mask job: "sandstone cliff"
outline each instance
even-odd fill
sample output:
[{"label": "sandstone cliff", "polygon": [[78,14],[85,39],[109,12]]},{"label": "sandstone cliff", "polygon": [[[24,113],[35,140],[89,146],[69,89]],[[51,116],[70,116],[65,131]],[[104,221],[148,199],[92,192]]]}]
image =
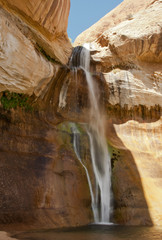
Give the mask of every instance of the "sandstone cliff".
[{"label": "sandstone cliff", "polygon": [[[9,0],[1,2],[1,44],[0,49],[1,57],[0,62],[1,66],[0,91],[9,90],[19,94],[3,93],[3,103],[0,110],[1,139],[0,144],[1,157],[0,192],[0,223],[1,229],[49,228],[87,224],[92,221],[91,199],[85,172],[73,150],[73,135],[70,124],[65,121],[87,122],[89,102],[85,78],[82,70],[78,70],[78,81],[76,85],[74,73],[64,66],[70,56],[71,46],[67,38],[66,31],[69,6],[69,1],[30,1]],[[112,221],[121,224],[141,225],[162,224],[161,186],[162,170],[161,156],[162,144],[161,136],[162,128],[161,110],[162,96],[162,50],[161,31],[162,27],[161,16],[162,12],[161,1],[148,1],[139,2],[125,1],[115,10],[99,22],[95,32],[90,29],[85,40],[92,41],[91,48],[91,68],[93,76],[101,91],[100,101],[101,107],[105,110],[106,128],[106,134],[111,152],[112,170],[112,183],[114,210]],[[82,155],[90,170],[90,154],[87,136],[83,133]],[[37,101],[34,105],[24,99],[20,93],[37,96]],[[16,110],[9,104],[11,100],[16,102]],[[80,47],[73,51],[80,52]],[[114,17],[116,22],[110,21]],[[77,40],[79,44],[84,41]],[[112,16],[115,12],[117,16]],[[26,108],[30,112],[25,112]]]},{"label": "sandstone cliff", "polygon": [[[89,29],[84,32],[76,39],[75,44],[82,44],[86,41],[91,41],[91,57],[97,73],[103,72],[102,79],[105,79],[105,88],[108,93],[105,100],[105,105],[107,109],[107,137],[109,142],[114,149],[113,166],[113,188],[115,205],[114,214],[116,221],[120,223],[133,224],[151,224],[162,225],[162,207],[161,203],[162,191],[161,187],[162,173],[162,119],[161,117],[162,111],[162,28],[161,13],[162,15],[162,1],[142,1],[139,5],[139,2],[125,1],[114,10]],[[131,9],[129,3],[132,7]]]},{"label": "sandstone cliff", "polygon": [[1,68],[0,73],[0,91],[8,90],[14,92],[25,93],[29,95],[35,94],[37,97],[48,84],[52,78],[56,76],[59,69],[62,64],[66,64],[71,53],[71,45],[66,32],[67,28],[69,10],[70,6],[70,1],[38,1],[21,1],[17,0],[11,1],[2,1],[0,3],[1,8],[0,11],[1,16],[0,21],[1,32],[0,33],[1,37],[0,50],[1,57],[0,64]]},{"label": "sandstone cliff", "polygon": [[137,1],[129,0],[124,0],[121,4],[114,9],[102,18],[96,23],[88,29],[86,30],[77,37],[74,43],[75,46],[81,45],[85,42],[91,42],[95,40],[105,31],[114,26],[127,19],[131,19],[135,13],[139,12],[141,10],[146,8],[156,0],[142,0],[144,1],[136,0]]},{"label": "sandstone cliff", "polygon": [[68,226],[74,226],[88,224],[91,218],[92,222],[91,201],[85,173],[74,153],[72,144],[73,136],[70,129],[70,125],[65,123],[55,126],[48,123],[39,112],[28,113],[20,109],[18,110],[4,111],[1,107],[0,112],[0,188],[0,228],[6,230],[18,230],[42,228],[50,228]]},{"label": "sandstone cliff", "polygon": [[[23,22],[21,27],[24,31],[24,35],[29,34],[33,41],[35,40],[47,53],[47,54],[63,63],[67,63],[69,55],[71,52],[71,45],[68,38],[67,33],[68,18],[69,14],[70,6],[70,0],[47,0],[43,1],[37,0],[27,0],[23,1],[17,0],[1,0],[0,5],[6,9],[21,21],[22,20]],[[29,31],[30,29],[31,34],[27,32],[27,26]]]}]

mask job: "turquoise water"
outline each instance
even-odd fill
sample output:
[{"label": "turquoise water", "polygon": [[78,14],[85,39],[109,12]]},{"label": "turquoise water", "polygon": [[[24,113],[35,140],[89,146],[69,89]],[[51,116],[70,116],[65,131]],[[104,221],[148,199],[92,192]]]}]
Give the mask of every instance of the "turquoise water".
[{"label": "turquoise water", "polygon": [[19,240],[123,240],[121,239],[130,240],[162,240],[162,227],[140,227],[118,226],[112,225],[114,226],[98,225],[90,225],[83,227],[70,229],[58,230],[37,231],[22,233],[14,236],[14,238],[18,239]]}]

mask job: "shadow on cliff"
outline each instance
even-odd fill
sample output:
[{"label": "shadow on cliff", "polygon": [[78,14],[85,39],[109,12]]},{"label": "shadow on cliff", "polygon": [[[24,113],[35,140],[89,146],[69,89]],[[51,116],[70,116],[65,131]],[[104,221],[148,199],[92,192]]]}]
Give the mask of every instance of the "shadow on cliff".
[{"label": "shadow on cliff", "polygon": [[114,210],[113,214],[112,221],[119,224],[134,225],[153,225],[153,223],[149,212],[149,208],[146,201],[144,191],[142,184],[140,175],[132,153],[126,147],[119,137],[117,135],[113,124],[107,124],[107,138],[109,139],[110,147],[112,150],[112,155],[111,159],[112,165],[112,184],[113,198]]}]

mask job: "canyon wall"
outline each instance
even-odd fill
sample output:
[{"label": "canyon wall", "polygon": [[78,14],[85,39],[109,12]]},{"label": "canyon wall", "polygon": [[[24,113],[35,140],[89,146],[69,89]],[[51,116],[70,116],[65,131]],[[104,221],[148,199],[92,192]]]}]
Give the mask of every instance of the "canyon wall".
[{"label": "canyon wall", "polygon": [[[0,178],[0,223],[1,229],[12,229],[47,228],[84,225],[93,221],[90,195],[85,172],[73,150],[73,135],[69,122],[88,122],[89,100],[85,77],[82,70],[78,70],[77,83],[71,68],[66,65],[71,54],[72,48],[66,33],[70,1],[54,0],[38,1],[0,0],[1,12],[0,24],[1,28],[0,65],[0,95],[1,99],[0,114],[1,135],[0,148],[1,171]],[[105,111],[106,127],[106,134],[111,153],[112,169],[112,184],[114,211],[110,219],[115,223],[135,225],[162,225],[161,185],[162,173],[162,164],[161,160],[162,152],[162,121],[161,117],[162,109],[162,50],[162,24],[161,20],[162,8],[162,1],[130,1],[126,0],[90,29],[77,38],[75,44],[82,44],[86,41],[91,41],[91,69],[94,80],[99,86],[101,94],[100,100],[101,106]],[[88,161],[88,166],[90,170],[90,154],[87,136],[83,133],[84,139],[82,147],[82,154],[84,161]],[[82,47],[77,47],[73,51],[80,52]],[[16,93],[12,96],[6,90]],[[14,107],[9,103],[15,101]],[[27,94],[27,99],[21,94]]]},{"label": "canyon wall", "polygon": [[131,0],[124,0],[122,3],[117,6],[117,7],[107,14],[96,23],[88,29],[86,30],[77,37],[74,43],[75,46],[81,45],[85,42],[91,42],[95,40],[105,31],[115,26],[121,22],[132,18],[134,14],[138,12],[143,9],[145,9],[151,4],[155,2],[155,0],[145,0],[141,1],[139,0],[135,1]]},{"label": "canyon wall", "polygon": [[105,92],[108,92],[107,97],[103,96],[106,110],[107,128],[107,137],[109,144],[113,147],[112,164],[112,187],[114,195],[114,220],[119,223],[123,224],[149,224],[162,225],[162,207],[161,203],[162,191],[161,187],[162,181],[162,115],[162,26],[161,18],[162,10],[162,1],[143,1],[141,2],[125,1],[89,29],[82,33],[75,41],[75,45],[82,44],[86,41],[91,42],[91,52],[92,62],[95,67],[96,75],[102,73],[102,80],[105,81]]},{"label": "canyon wall", "polygon": [[[55,115],[55,111],[51,108],[52,112],[41,112],[41,107],[36,102],[36,108],[32,105],[38,98],[42,99],[45,93],[49,91],[51,86],[56,85],[58,80],[63,77],[66,72],[67,67],[65,67],[71,54],[72,47],[66,32],[70,7],[70,0],[22,1],[2,1],[0,3],[0,112],[1,139],[0,148],[0,183],[0,227],[5,229],[9,228],[13,229],[38,228],[45,228],[67,226],[74,226],[88,223],[92,216],[90,208],[90,198],[85,175],[72,149],[72,135],[68,132],[55,127],[56,123],[60,122],[60,118]],[[53,125],[50,124],[50,118],[52,119]]]},{"label": "canyon wall", "polygon": [[[25,112],[20,108],[17,110],[6,111],[1,108],[0,117],[0,226],[1,230],[19,230],[45,228],[55,228],[88,224],[93,218],[91,210],[91,199],[89,194],[89,190],[85,172],[75,154],[73,150],[73,135],[69,124],[63,123],[56,126],[49,124],[39,112]],[[83,151],[89,151],[87,147]]]},{"label": "canyon wall", "polygon": [[24,1],[17,0],[11,1],[2,1],[0,3],[0,12],[1,16],[0,21],[0,26],[1,30],[0,35],[1,39],[0,52],[1,57],[0,66],[0,91],[7,90],[20,93],[24,93],[30,95],[35,94],[37,97],[44,90],[52,78],[56,76],[58,71],[62,65],[67,63],[70,55],[72,47],[67,35],[67,30],[68,18],[70,7],[70,0],[66,1],[62,0],[43,1],[32,1],[28,0]]}]

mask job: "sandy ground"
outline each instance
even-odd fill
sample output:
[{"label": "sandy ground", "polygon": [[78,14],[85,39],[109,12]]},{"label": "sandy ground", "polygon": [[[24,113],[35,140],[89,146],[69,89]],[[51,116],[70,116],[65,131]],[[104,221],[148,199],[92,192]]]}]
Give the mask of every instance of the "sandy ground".
[{"label": "sandy ground", "polygon": [[0,232],[0,240],[17,240],[14,238],[9,237],[7,233],[5,232]]}]

